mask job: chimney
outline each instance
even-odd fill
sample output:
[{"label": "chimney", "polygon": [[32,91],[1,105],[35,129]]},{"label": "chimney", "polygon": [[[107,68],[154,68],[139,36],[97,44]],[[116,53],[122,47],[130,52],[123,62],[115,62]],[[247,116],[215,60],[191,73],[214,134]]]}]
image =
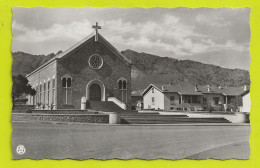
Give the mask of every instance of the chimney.
[{"label": "chimney", "polygon": [[245,85],[243,86],[244,90],[245,91],[249,90],[248,89],[247,85]]},{"label": "chimney", "polygon": [[164,85],[163,87],[162,85],[162,89],[163,91],[166,90]]},{"label": "chimney", "polygon": [[198,87],[199,86],[195,85],[195,92],[198,92]]},{"label": "chimney", "polygon": [[211,92],[211,89],[209,85],[206,86],[208,86],[207,90],[209,91],[207,92]]}]

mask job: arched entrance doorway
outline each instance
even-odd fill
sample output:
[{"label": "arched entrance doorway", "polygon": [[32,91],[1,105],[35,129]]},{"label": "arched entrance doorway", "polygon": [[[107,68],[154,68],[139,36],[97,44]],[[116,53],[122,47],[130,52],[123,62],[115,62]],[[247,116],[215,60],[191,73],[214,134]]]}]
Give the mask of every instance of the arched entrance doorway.
[{"label": "arched entrance doorway", "polygon": [[97,80],[93,80],[89,82],[86,87],[86,99],[90,101],[106,101],[105,94],[105,87],[103,83],[101,81]]},{"label": "arched entrance doorway", "polygon": [[101,87],[98,85],[100,84],[94,83],[90,85],[89,90],[89,100],[92,101],[101,101]]}]

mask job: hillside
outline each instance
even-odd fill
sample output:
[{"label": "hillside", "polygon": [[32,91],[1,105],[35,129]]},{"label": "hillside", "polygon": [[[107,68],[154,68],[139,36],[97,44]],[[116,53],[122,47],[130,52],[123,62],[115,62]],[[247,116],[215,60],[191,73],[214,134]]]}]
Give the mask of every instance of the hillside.
[{"label": "hillside", "polygon": [[[162,83],[166,84],[170,83],[178,85],[192,84],[205,85],[240,86],[247,84],[250,84],[249,72],[244,70],[238,69],[232,69],[222,68],[218,66],[206,64],[189,60],[179,60],[171,58],[165,57],[160,57],[155,55],[151,55],[146,53],[140,53],[130,50],[121,51],[127,58],[131,60],[133,64],[132,71],[132,89],[142,89],[146,87],[151,83]],[[56,55],[52,53],[46,56],[44,55],[33,55],[21,52],[14,52],[13,55],[13,61],[12,74],[15,75],[20,74],[24,75],[32,71]]]},{"label": "hillside", "polygon": [[133,64],[132,73],[132,87],[136,89],[140,89],[145,88],[148,84],[153,83],[162,83],[166,84],[171,83],[177,85],[184,85],[188,84],[197,85],[211,85],[234,86],[241,86],[246,84],[250,84],[249,72],[244,70],[238,69],[229,69],[218,66],[206,64],[189,60],[179,60],[171,58],[165,57],[161,57],[145,53],[139,53],[131,50],[121,51],[127,58],[131,60]]},{"label": "hillside", "polygon": [[20,74],[25,75],[31,72],[38,67],[46,62],[50,59],[54,57],[55,55],[56,54],[52,53],[46,56],[44,55],[32,55],[27,53],[21,52],[14,52],[16,53],[12,53],[13,58],[12,71],[12,75],[16,75]]}]

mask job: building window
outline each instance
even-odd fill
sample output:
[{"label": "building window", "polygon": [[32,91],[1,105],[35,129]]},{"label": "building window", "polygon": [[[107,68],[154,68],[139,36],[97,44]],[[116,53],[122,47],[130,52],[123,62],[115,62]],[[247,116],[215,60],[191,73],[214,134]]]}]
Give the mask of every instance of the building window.
[{"label": "building window", "polygon": [[217,105],[219,104],[219,97],[213,97],[214,104]]},{"label": "building window", "polygon": [[152,93],[154,93],[154,88],[152,88]]},{"label": "building window", "polygon": [[66,82],[67,78],[63,78],[62,81],[62,87],[66,87]]},{"label": "building window", "polygon": [[71,86],[71,78],[67,78],[67,87],[70,88]]},{"label": "building window", "polygon": [[95,54],[91,56],[90,57],[88,63],[90,64],[88,65],[94,69],[100,69],[103,65],[103,60],[101,56],[96,54]]},{"label": "building window", "polygon": [[50,106],[50,96],[51,98],[50,93],[51,93],[50,86],[50,81],[48,81],[47,86],[48,93],[47,94],[47,98],[48,96],[47,101],[49,108]]},{"label": "building window", "polygon": [[122,78],[121,77],[118,81],[118,86],[119,90],[126,90],[127,88],[127,83],[126,79]]},{"label": "building window", "polygon": [[[36,105],[36,95],[34,95],[33,98],[33,103],[32,101],[33,105]],[[34,90],[36,90],[36,87],[33,87]]]},{"label": "building window", "polygon": [[38,95],[39,93],[38,86],[36,86],[36,93],[35,98],[36,96],[35,101],[35,105],[37,105],[38,101]]},{"label": "building window", "polygon": [[231,97],[227,97],[226,100],[227,98],[227,104],[230,104],[231,102]]},{"label": "building window", "polygon": [[43,103],[45,106],[46,101],[45,103],[46,95],[46,83],[44,83],[43,86]]},{"label": "building window", "polygon": [[156,104],[155,103],[155,99],[156,98],[152,97],[152,105]]},{"label": "building window", "polygon": [[125,78],[121,77],[121,78],[117,80],[119,92],[121,98],[119,98],[119,100],[125,103],[127,102],[127,80]]},{"label": "building window", "polygon": [[203,101],[204,106],[206,103],[207,105],[207,97],[204,96],[202,101]]},{"label": "building window", "polygon": [[193,97],[189,96],[186,98],[188,99],[188,103],[192,103],[192,98]]},{"label": "building window", "polygon": [[54,106],[55,102],[55,79],[52,79],[52,103]]},{"label": "building window", "polygon": [[70,77],[63,77],[62,79],[63,95],[63,104],[71,105],[72,103],[72,91],[71,87],[72,83],[72,78]]},{"label": "building window", "polygon": [[118,83],[119,86],[118,86],[121,91],[123,87],[122,86],[122,82],[121,79]]},{"label": "building window", "polygon": [[39,89],[39,103],[42,104],[42,84],[40,84]]},{"label": "building window", "polygon": [[126,90],[126,80],[123,80],[123,90]]},{"label": "building window", "polygon": [[174,96],[170,96],[170,103],[171,105],[175,105],[175,102],[174,104],[175,97]]}]

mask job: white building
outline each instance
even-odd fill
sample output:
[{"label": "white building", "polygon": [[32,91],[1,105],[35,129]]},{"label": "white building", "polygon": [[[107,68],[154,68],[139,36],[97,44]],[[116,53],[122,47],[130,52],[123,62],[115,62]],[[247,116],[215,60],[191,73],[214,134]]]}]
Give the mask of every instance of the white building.
[{"label": "white building", "polygon": [[240,110],[242,112],[250,112],[251,104],[249,90],[247,90],[241,95],[242,97],[242,106]]},{"label": "white building", "polygon": [[[241,104],[241,96],[247,89],[247,87],[217,87],[206,85],[208,86],[187,86],[181,85],[183,86],[166,85],[150,84],[144,91],[142,94],[143,98],[143,109],[168,110],[195,110],[195,111],[204,109],[218,111],[231,111],[238,110],[238,108]],[[247,97],[243,98],[247,100]]]},{"label": "white building", "polygon": [[[142,93],[143,97],[143,101],[144,109],[154,109],[167,110],[171,110],[177,108],[185,108],[185,104],[186,105],[190,104],[191,105],[195,108],[201,108],[200,102],[201,103],[202,101],[202,93],[197,91],[195,87],[176,86],[170,85],[161,85],[163,86],[152,84],[148,86],[148,88]],[[183,107],[180,107],[181,104],[184,105]]]}]

